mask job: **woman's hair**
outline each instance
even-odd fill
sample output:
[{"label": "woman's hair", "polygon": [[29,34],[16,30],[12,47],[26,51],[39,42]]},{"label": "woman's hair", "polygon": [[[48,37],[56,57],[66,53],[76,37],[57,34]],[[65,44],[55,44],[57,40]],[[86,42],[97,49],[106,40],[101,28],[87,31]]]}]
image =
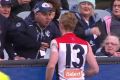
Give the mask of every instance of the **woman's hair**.
[{"label": "woman's hair", "polygon": [[120,44],[120,37],[117,35],[113,33],[112,33],[108,35],[107,35],[104,41],[103,42],[102,46],[104,46],[107,38],[110,36],[114,36],[114,37],[118,38]]},{"label": "woman's hair", "polygon": [[111,1],[111,5],[110,9],[113,10],[113,6],[115,1],[120,1],[120,0],[113,0]]},{"label": "woman's hair", "polygon": [[58,19],[61,13],[60,9],[61,5],[61,3],[56,0],[47,0],[47,2],[52,4],[55,11],[55,15],[54,19]]}]

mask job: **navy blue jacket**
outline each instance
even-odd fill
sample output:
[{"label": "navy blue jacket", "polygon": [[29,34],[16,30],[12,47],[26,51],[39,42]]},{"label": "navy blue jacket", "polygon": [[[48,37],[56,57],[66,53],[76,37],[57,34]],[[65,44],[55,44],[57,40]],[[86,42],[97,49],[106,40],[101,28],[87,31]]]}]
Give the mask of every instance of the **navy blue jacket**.
[{"label": "navy blue jacket", "polygon": [[[77,13],[75,13],[77,18],[79,19],[77,20],[79,20],[74,32],[75,34],[81,38],[82,38],[88,41],[92,46],[93,52],[95,53],[97,49],[98,49],[105,38],[107,34],[106,29],[103,25],[104,25],[103,21],[101,20],[99,16],[95,15],[90,17],[89,22],[89,27],[87,24],[84,19],[83,19],[81,14]],[[97,26],[101,32],[101,34],[102,35],[98,36],[95,40],[93,34],[87,34],[86,36],[86,30],[90,29],[91,28],[96,27]]]},{"label": "navy blue jacket", "polygon": [[40,42],[39,44],[35,39],[34,40],[28,32],[28,29],[26,28],[28,28],[25,22],[20,18],[16,16],[12,16],[8,18],[8,24],[9,26],[7,30],[6,42],[6,46],[4,47],[6,47],[6,51],[7,51],[10,57],[10,59],[12,59],[17,55],[15,54],[16,52],[18,56],[21,56],[27,58],[31,57],[29,58],[34,58],[36,54],[33,53],[37,53],[37,49],[38,50],[40,46]]},{"label": "navy blue jacket", "polygon": [[41,42],[44,42],[50,44],[51,40],[55,38],[60,36],[61,35],[60,31],[58,27],[58,25],[55,25],[57,24],[53,21],[48,25],[50,26],[48,26],[43,29],[38,26],[34,19],[34,17],[31,13],[25,20],[25,21],[27,25],[27,32],[31,38],[35,41],[37,42],[35,43],[39,43],[35,46],[39,46],[39,48],[34,48],[38,50],[34,51],[33,55],[34,53],[35,55],[38,51],[39,50]]},{"label": "navy blue jacket", "polygon": [[4,58],[4,53],[3,52],[5,45],[5,39],[7,26],[6,25],[7,20],[6,19],[4,16],[0,15],[0,58],[4,59],[2,58]]},{"label": "navy blue jacket", "polygon": [[29,16],[30,17],[25,18],[27,19],[25,20],[28,26],[28,31],[31,36],[32,37],[37,40],[37,35],[40,34],[38,35],[42,38],[38,40],[40,41],[38,42],[43,42],[50,43],[51,40],[55,38],[60,36],[61,34],[60,35],[60,31],[58,27],[57,25],[56,27],[56,23],[52,22],[48,25],[50,26],[48,26],[43,29],[38,26],[34,19]]}]

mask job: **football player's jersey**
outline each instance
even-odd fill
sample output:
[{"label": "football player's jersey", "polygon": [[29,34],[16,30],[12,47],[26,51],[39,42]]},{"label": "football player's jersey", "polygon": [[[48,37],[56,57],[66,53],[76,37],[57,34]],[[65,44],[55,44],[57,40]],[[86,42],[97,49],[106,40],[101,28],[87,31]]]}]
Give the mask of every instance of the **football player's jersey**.
[{"label": "football player's jersey", "polygon": [[58,70],[59,80],[84,80],[84,68],[86,59],[86,55],[88,51],[88,42],[77,37],[72,33],[67,33],[69,34],[66,34],[61,37],[55,39],[57,43],[59,53],[58,56],[59,54],[58,63]]}]

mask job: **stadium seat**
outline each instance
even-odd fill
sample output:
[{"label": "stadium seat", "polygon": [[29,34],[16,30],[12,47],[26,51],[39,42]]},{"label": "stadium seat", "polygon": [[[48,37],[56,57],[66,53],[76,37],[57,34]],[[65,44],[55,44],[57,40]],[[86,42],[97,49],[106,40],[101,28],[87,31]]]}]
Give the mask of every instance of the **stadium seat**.
[{"label": "stadium seat", "polygon": [[17,14],[17,16],[23,19],[24,19],[29,15],[31,11],[23,11],[25,12],[21,12]]},{"label": "stadium seat", "polygon": [[110,16],[111,14],[111,13],[105,10],[100,9],[96,9],[95,11],[96,15],[97,13],[100,18],[104,18],[106,16]]},{"label": "stadium seat", "polygon": [[[95,14],[101,18],[104,18],[106,16],[110,16],[112,14],[106,10],[100,9],[95,9]],[[71,11],[75,12],[79,12],[78,9],[78,5],[76,4],[72,6],[70,10]]]}]

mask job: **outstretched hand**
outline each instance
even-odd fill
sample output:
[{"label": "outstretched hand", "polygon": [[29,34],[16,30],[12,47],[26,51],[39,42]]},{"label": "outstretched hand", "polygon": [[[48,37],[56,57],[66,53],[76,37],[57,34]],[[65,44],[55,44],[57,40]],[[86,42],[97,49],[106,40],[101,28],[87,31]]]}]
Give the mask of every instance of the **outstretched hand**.
[{"label": "outstretched hand", "polygon": [[44,50],[48,48],[49,48],[49,44],[44,42],[41,42],[41,45],[40,50]]},{"label": "outstretched hand", "polygon": [[94,27],[91,29],[91,33],[96,35],[99,36],[101,35],[101,33],[98,27]]}]

